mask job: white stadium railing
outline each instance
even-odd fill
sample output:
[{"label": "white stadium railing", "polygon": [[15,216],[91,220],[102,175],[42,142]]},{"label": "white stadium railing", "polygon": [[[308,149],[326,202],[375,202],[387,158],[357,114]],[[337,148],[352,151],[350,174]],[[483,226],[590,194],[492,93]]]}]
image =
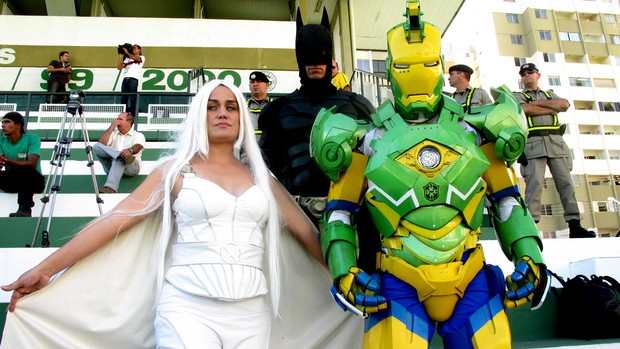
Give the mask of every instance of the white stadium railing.
[{"label": "white stadium railing", "polygon": [[189,105],[185,104],[150,104],[148,110],[147,122],[145,126],[147,130],[177,130],[185,119],[189,109]]},{"label": "white stadium railing", "polygon": [[7,112],[16,111],[17,105],[16,103],[0,103],[0,112],[6,113]]},{"label": "white stadium railing", "polygon": [[[119,114],[125,111],[125,104],[81,104],[82,110],[80,115],[76,115],[84,118],[87,129],[105,129],[110,126],[110,123],[117,118]],[[32,123],[39,129],[58,128],[65,114],[66,108],[66,104],[40,104],[38,114],[38,118],[37,123]],[[73,117],[68,112],[67,117]]]}]

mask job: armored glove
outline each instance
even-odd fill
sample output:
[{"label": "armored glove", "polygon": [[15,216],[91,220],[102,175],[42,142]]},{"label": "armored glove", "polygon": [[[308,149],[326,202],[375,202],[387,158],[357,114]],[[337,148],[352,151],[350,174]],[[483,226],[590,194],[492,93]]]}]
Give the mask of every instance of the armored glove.
[{"label": "armored glove", "polygon": [[524,256],[516,263],[514,272],[506,278],[508,288],[508,292],[504,301],[504,305],[506,309],[512,309],[523,305],[528,302],[532,302],[531,308],[534,310],[538,309],[542,304],[550,287],[548,272],[544,264],[536,264],[529,256]]},{"label": "armored glove", "polygon": [[373,313],[387,308],[386,298],[382,296],[376,296],[375,294],[379,289],[379,281],[356,267],[351,267],[346,275],[342,276],[337,282],[338,290],[333,287],[331,291],[338,305],[344,310],[348,310],[363,316],[368,313]]}]

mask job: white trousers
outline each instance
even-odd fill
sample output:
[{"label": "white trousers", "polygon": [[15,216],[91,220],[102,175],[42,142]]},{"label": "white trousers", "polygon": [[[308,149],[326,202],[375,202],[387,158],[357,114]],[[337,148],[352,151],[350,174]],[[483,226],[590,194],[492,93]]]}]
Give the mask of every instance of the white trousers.
[{"label": "white trousers", "polygon": [[253,349],[268,348],[271,325],[271,313],[265,295],[237,302],[226,302],[211,298],[197,296],[184,292],[165,282],[156,312],[155,329],[158,349],[170,349],[174,348],[193,349],[212,349],[216,348],[229,349]]}]

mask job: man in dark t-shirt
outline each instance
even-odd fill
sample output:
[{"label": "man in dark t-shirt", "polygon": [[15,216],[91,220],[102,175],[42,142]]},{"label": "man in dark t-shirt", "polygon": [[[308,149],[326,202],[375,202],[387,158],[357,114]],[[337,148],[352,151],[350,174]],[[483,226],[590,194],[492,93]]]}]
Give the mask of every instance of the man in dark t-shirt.
[{"label": "man in dark t-shirt", "polygon": [[[60,51],[58,60],[53,60],[48,64],[47,70],[49,74],[47,82],[47,92],[66,92],[66,85],[70,80],[72,68],[69,63],[69,53],[66,51]],[[55,95],[50,94],[46,96],[46,103],[52,103],[52,95],[53,97],[53,103],[66,103],[68,97],[63,94]]]}]

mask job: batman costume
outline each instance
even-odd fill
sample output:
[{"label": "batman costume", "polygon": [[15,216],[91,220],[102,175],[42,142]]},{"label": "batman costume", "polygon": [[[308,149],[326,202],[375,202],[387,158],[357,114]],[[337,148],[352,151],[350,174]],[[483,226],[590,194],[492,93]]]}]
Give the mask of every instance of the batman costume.
[{"label": "batman costume", "polygon": [[367,99],[355,93],[336,89],[331,83],[331,75],[327,69],[322,79],[310,79],[306,73],[306,65],[323,65],[330,68],[332,60],[333,45],[327,14],[324,10],[321,24],[304,25],[299,10],[297,16],[296,57],[298,65],[301,87],[290,94],[280,98],[268,105],[259,116],[258,127],[262,132],[260,144],[269,168],[290,193],[294,196],[311,219],[316,223],[324,209],[325,200],[329,187],[329,180],[316,165],[309,154],[309,138],[316,116],[321,109],[335,107],[335,112],[344,114],[354,118],[367,119],[376,110]]}]

